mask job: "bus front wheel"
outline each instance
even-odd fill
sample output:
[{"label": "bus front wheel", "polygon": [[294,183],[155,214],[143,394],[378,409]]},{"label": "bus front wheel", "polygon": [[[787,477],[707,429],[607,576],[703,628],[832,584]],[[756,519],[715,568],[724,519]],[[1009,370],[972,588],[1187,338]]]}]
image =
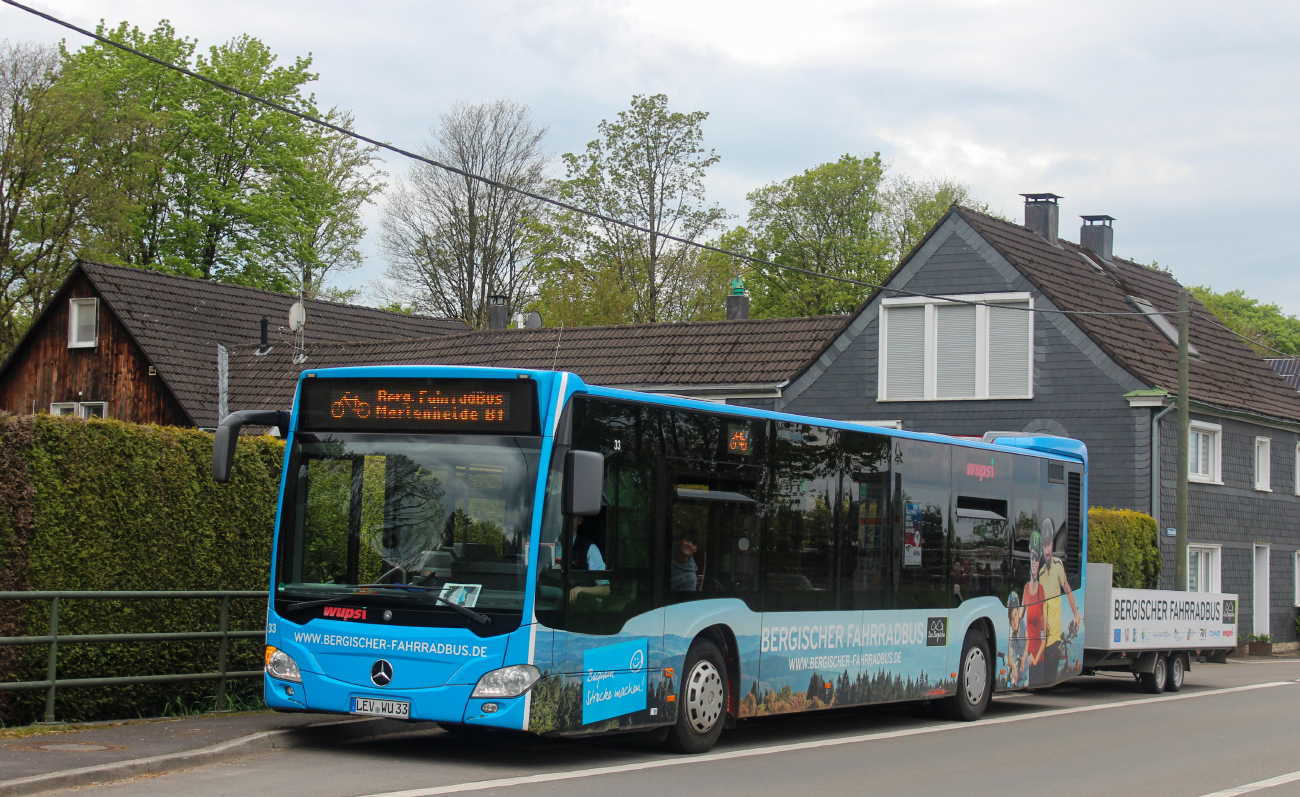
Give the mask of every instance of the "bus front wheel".
[{"label": "bus front wheel", "polygon": [[714,746],[723,729],[728,701],[727,667],[722,653],[713,642],[703,639],[696,639],[689,649],[683,670],[684,677],[679,692],[676,724],[671,727],[667,741],[669,748],[680,753],[697,754],[706,752]]},{"label": "bus front wheel", "polygon": [[940,710],[947,718],[964,721],[973,721],[980,718],[990,702],[992,689],[992,670],[987,639],[982,631],[972,627],[966,634],[958,667],[956,688],[957,694],[939,701]]}]

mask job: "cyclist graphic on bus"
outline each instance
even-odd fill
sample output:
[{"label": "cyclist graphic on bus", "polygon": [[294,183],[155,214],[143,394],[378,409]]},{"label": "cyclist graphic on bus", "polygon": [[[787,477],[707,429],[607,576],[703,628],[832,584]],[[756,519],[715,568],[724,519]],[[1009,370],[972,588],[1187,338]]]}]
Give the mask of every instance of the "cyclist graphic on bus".
[{"label": "cyclist graphic on bus", "polygon": [[342,397],[331,405],[331,417],[338,419],[344,418],[349,406],[358,418],[369,418],[371,411],[371,405],[361,400],[360,397],[351,395],[350,391],[345,391]]}]

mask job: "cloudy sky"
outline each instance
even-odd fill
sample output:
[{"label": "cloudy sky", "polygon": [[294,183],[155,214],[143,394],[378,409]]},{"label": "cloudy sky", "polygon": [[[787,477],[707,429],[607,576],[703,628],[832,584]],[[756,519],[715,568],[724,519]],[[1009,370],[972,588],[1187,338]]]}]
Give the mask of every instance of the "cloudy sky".
[{"label": "cloudy sky", "polygon": [[[531,106],[553,152],[577,151],[637,93],[667,93],[675,110],[707,110],[706,141],[723,158],[708,180],[710,198],[743,217],[747,191],[847,153],[880,152],[895,170],[917,177],[942,174],[966,182],[998,212],[1021,219],[1021,191],[1062,194],[1062,236],[1076,241],[1078,214],[1113,214],[1116,254],[1167,266],[1185,284],[1208,284],[1221,291],[1239,288],[1300,315],[1300,272],[1296,267],[1296,180],[1300,159],[1300,3],[1134,2],[1045,3],[1040,0],[723,2],[719,0],[559,0],[440,2],[434,0],[219,2],[52,0],[37,7],[84,26],[126,20],[146,28],[165,17],[204,47],[246,32],[262,39],[284,59],[311,52],[320,80],[312,87],[322,105],[353,109],[359,131],[412,148],[427,139],[430,126],[455,102],[510,98]],[[0,6],[0,38],[57,42],[66,31],[11,7]],[[340,282],[361,285],[384,271],[371,240],[367,265]],[[398,177],[407,164],[389,161],[387,169]]]}]

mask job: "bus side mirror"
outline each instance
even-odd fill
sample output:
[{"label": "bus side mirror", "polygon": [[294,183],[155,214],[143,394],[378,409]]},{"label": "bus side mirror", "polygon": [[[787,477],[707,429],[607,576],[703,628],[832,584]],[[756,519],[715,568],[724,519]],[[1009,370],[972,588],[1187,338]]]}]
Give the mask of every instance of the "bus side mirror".
[{"label": "bus side mirror", "polygon": [[287,412],[271,410],[245,410],[232,413],[222,420],[214,435],[212,462],[212,476],[215,481],[223,483],[228,482],[232,468],[238,438],[243,425],[247,423],[264,426],[278,426],[282,434],[289,428],[290,416]]},{"label": "bus side mirror", "polygon": [[566,453],[565,466],[565,475],[562,506],[563,513],[572,516],[596,516],[601,511],[602,493],[604,477],[604,456],[597,452],[571,450]]}]

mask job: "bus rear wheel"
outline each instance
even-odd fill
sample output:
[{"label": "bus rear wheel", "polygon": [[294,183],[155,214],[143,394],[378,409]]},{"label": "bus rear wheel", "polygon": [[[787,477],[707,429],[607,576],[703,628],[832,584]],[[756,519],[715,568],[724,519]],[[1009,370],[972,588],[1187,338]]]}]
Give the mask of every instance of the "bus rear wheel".
[{"label": "bus rear wheel", "polygon": [[697,754],[706,752],[714,746],[723,729],[728,701],[727,667],[722,653],[713,642],[698,638],[692,644],[685,659],[684,674],[678,698],[677,721],[670,729],[667,741],[669,748],[680,753]]},{"label": "bus rear wheel", "polygon": [[973,721],[980,718],[990,702],[993,683],[991,661],[987,639],[982,631],[973,627],[966,633],[958,666],[956,695],[938,701],[941,713],[952,720]]}]

